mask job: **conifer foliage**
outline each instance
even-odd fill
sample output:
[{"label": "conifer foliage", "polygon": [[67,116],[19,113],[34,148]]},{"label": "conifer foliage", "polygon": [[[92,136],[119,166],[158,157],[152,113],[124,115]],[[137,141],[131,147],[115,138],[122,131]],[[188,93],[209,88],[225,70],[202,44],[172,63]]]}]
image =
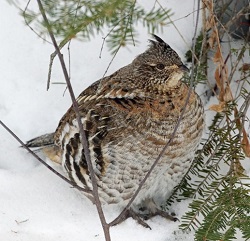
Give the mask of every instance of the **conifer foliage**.
[{"label": "conifer foliage", "polygon": [[[205,94],[217,99],[217,103],[209,106],[209,110],[215,113],[212,123],[208,126],[206,136],[203,141],[201,149],[197,151],[193,166],[168,201],[168,205],[175,200],[189,197],[193,198],[188,211],[182,218],[181,230],[195,230],[195,240],[200,241],[218,240],[222,241],[237,240],[236,234],[246,240],[250,239],[250,197],[249,193],[250,181],[241,162],[250,156],[249,141],[246,129],[248,125],[247,112],[250,104],[249,83],[250,79],[249,56],[249,27],[247,33],[236,24],[249,10],[249,4],[237,5],[240,1],[222,1],[202,0],[205,11],[203,30],[197,41],[199,60],[195,69],[196,84],[200,82],[204,83],[204,79],[199,79],[199,73],[207,73],[205,84],[208,90]],[[223,22],[223,16],[229,13],[232,17]],[[234,39],[235,32],[241,41]],[[204,66],[209,69],[204,72]],[[204,40],[199,41],[202,35]],[[206,56],[205,61],[202,57]],[[210,72],[213,67],[214,71]]]},{"label": "conifer foliage", "polygon": [[[40,37],[46,40],[48,36],[48,27],[52,30],[53,34],[57,37],[60,49],[62,48],[73,39],[78,39],[84,41],[88,41],[97,34],[101,33],[104,35],[103,40],[107,45],[112,55],[116,55],[120,48],[130,45],[134,45],[137,42],[136,37],[138,33],[136,27],[140,22],[150,33],[159,32],[169,23],[169,16],[171,16],[171,11],[162,7],[160,4],[156,5],[148,11],[135,0],[105,0],[101,1],[85,0],[57,0],[53,1],[47,0],[43,0],[42,3],[50,24],[50,26],[46,26],[39,10],[30,6],[30,0],[25,8],[21,13],[23,16],[27,25]],[[50,80],[51,76],[53,61],[56,55],[55,52],[51,54],[51,59],[48,74],[48,84],[47,89],[49,89]]]},{"label": "conifer foliage", "polygon": [[[66,1],[58,0],[53,1],[43,0],[43,5],[54,34],[61,40],[61,47],[63,45],[73,38],[76,38],[87,41],[97,33],[107,33],[106,39],[109,49],[113,53],[121,46],[132,44],[134,44],[136,34],[137,36],[136,24],[141,23],[147,28],[149,32],[153,32],[161,30],[163,26],[167,25],[170,10],[154,7],[148,11],[134,0],[105,0],[101,1],[85,0],[70,0]],[[41,36],[45,37],[47,34],[47,29],[39,11],[32,10],[28,7],[23,13],[24,18],[28,24],[34,23]]]}]

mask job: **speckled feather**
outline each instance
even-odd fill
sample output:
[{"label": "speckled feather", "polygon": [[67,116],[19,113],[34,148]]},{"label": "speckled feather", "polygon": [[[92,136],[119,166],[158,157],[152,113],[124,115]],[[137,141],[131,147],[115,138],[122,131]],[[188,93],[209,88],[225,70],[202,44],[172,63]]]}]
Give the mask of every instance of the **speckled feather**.
[{"label": "speckled feather", "polygon": [[[113,74],[96,82],[81,93],[77,100],[83,126],[87,136],[90,153],[98,184],[101,201],[109,204],[113,203],[123,206],[127,203],[159,154],[168,141],[174,129],[187,98],[188,86],[180,81],[186,68],[182,63],[178,55],[159,37],[155,36],[156,40],[150,40],[150,48],[136,58],[132,63],[120,69]],[[187,107],[174,139],[140,192],[133,205],[134,210],[138,211],[140,207],[145,207],[152,213],[152,203],[156,206],[161,205],[171,193],[173,189],[180,181],[190,166],[196,149],[199,144],[204,125],[203,116],[203,107],[200,99],[196,93],[192,91]],[[61,120],[55,134],[55,142],[61,149],[61,161],[71,180],[83,187],[92,189],[90,177],[79,136],[79,131],[74,111],[72,106]]]}]

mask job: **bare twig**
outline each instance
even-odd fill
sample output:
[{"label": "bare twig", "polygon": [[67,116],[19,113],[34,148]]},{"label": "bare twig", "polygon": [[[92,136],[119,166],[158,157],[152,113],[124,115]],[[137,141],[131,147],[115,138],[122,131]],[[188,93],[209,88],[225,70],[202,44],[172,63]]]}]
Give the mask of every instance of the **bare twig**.
[{"label": "bare twig", "polygon": [[78,125],[84,152],[85,158],[87,162],[88,167],[88,171],[89,170],[93,188],[92,192],[97,209],[100,219],[103,228],[106,241],[111,241],[109,229],[109,226],[106,221],[102,208],[98,193],[98,188],[96,179],[93,167],[90,159],[90,155],[86,135],[82,124],[77,102],[71,85],[68,73],[63,56],[60,51],[60,49],[57,43],[48,20],[42,4],[40,0],[37,0],[38,5],[45,22],[48,31],[52,41],[57,53],[63,72],[71,98],[73,107],[75,112]]},{"label": "bare twig", "polygon": [[[117,23],[120,23],[120,21],[126,19],[128,17],[127,23],[126,24],[125,29],[127,29],[129,24],[131,24],[132,18],[133,13],[136,2],[136,0],[134,0],[134,2],[131,8],[131,10],[130,14],[127,15],[123,18]],[[119,46],[113,55],[113,56],[106,69],[103,75],[104,78],[113,61],[121,47],[121,43],[120,42]],[[101,46],[101,51],[102,51],[103,50],[103,46],[106,39],[114,29],[117,26],[114,26],[103,39],[102,48]],[[131,33],[134,45],[135,47],[135,42],[133,36],[133,34]],[[126,36],[126,33],[125,31],[123,38],[127,37]],[[100,51],[99,59],[100,57],[101,59],[101,53]]]},{"label": "bare twig", "polygon": [[129,14],[126,15],[117,22],[117,25],[114,25],[105,36],[106,37],[102,37],[103,40],[102,43],[99,55],[99,58],[101,58],[102,53],[106,39],[117,26],[120,22],[129,16]]},{"label": "bare twig", "polygon": [[[170,21],[170,22],[174,27],[184,42],[187,47],[189,48],[189,46],[183,35],[181,33],[174,22],[169,15],[162,5],[158,0],[156,0],[157,4],[161,7],[164,12],[165,10],[165,13],[168,17]],[[199,60],[195,54],[195,48],[193,48],[191,47],[192,57],[194,57],[195,58],[198,63],[199,61]],[[200,4],[199,4],[199,8],[197,8],[197,16],[199,16],[200,8]],[[197,31],[197,26],[196,27],[195,32]],[[198,0],[198,2],[201,1],[199,0]],[[195,24],[197,25],[197,23]]]},{"label": "bare twig", "polygon": [[64,176],[58,172],[50,166],[30,149],[30,148],[26,146],[22,140],[12,131],[0,120],[0,125],[1,125],[20,143],[23,148],[24,148],[32,155],[41,163],[45,166],[51,171],[59,177],[75,188],[86,193],[91,193],[91,191],[83,188],[79,186],[78,186],[73,182],[68,179]]},{"label": "bare twig", "polygon": [[15,221],[18,225],[26,222],[30,220],[28,219],[24,220],[20,221],[16,220]]},{"label": "bare twig", "polygon": [[[48,72],[47,85],[47,90],[49,90],[51,78],[52,68],[54,61],[54,60],[57,55],[57,51],[53,52],[50,56],[49,68]],[[59,50],[60,50],[67,44],[70,39],[66,38],[59,44]]]}]

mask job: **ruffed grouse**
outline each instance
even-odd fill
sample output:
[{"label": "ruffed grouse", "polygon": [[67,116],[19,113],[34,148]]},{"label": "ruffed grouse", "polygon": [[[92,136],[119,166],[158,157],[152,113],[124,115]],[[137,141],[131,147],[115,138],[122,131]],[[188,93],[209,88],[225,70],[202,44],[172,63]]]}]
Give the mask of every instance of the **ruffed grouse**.
[{"label": "ruffed grouse", "polygon": [[[83,91],[77,99],[83,125],[87,137],[91,158],[98,184],[101,203],[126,205],[140,183],[171,136],[187,99],[189,87],[180,80],[187,69],[175,51],[158,36],[153,35],[156,40],[150,40],[150,46],[148,50],[136,57],[132,63],[120,69],[111,75],[100,79]],[[174,139],[147,180],[132,206],[130,210],[139,215],[146,214],[150,217],[160,213],[159,208],[170,195],[174,187],[179,183],[191,164],[196,149],[199,144],[204,126],[202,102],[196,93],[192,91],[182,119]],[[74,110],[72,106],[63,117],[51,139],[59,153],[56,160],[61,163],[70,179],[78,185],[88,189],[92,189],[91,181],[79,135],[79,131]],[[39,142],[39,138],[29,141],[27,146],[34,146]]]}]

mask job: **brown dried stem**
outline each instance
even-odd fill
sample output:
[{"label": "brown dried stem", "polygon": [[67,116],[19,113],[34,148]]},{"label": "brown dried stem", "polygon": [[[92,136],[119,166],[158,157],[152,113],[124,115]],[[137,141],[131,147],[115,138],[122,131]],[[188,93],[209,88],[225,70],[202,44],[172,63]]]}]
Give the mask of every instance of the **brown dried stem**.
[{"label": "brown dried stem", "polygon": [[81,138],[81,142],[83,146],[84,153],[90,173],[90,175],[92,183],[92,188],[93,188],[92,192],[99,216],[104,232],[105,237],[106,241],[111,241],[109,229],[110,226],[107,224],[102,208],[98,193],[98,188],[96,179],[92,163],[91,162],[88,144],[85,132],[82,124],[77,102],[73,91],[68,73],[65,63],[64,59],[51,28],[51,26],[48,20],[42,4],[40,0],[36,0],[39,6],[40,11],[46,24],[47,29],[54,46],[62,68],[63,72],[71,98],[73,107],[75,112]]}]

